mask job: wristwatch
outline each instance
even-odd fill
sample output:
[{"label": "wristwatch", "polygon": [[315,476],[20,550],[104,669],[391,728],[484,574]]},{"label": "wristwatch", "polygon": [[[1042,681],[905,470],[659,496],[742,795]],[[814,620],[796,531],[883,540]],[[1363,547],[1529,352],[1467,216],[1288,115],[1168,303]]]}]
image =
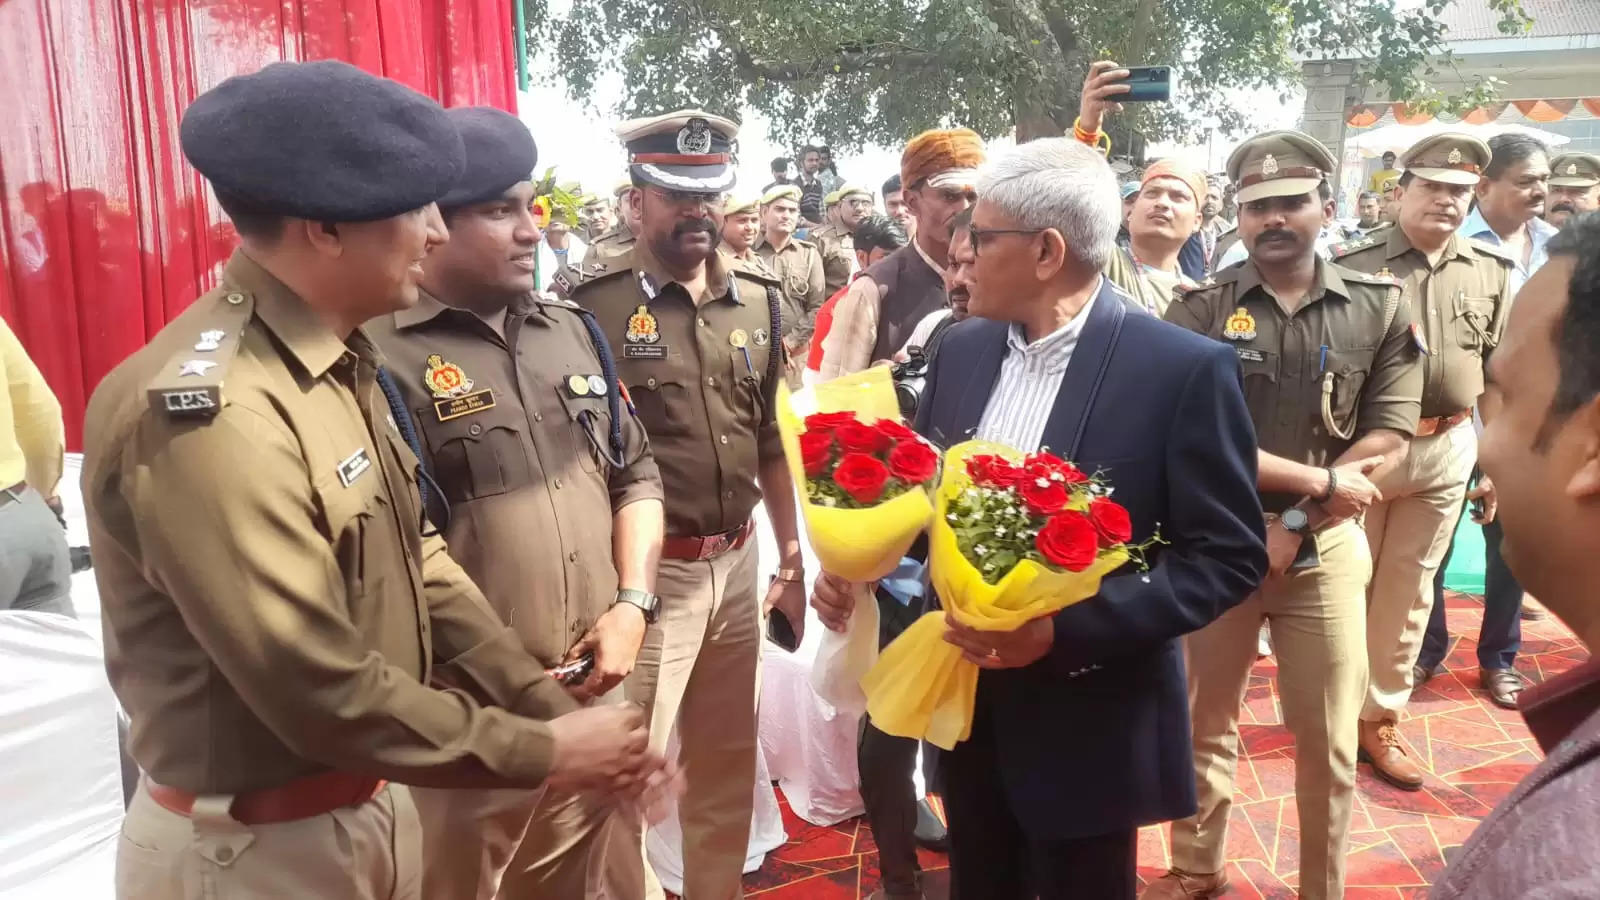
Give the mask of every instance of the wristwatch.
[{"label": "wristwatch", "polygon": [[615,604],[625,603],[636,607],[641,610],[647,624],[653,624],[658,621],[661,603],[657,595],[637,589],[619,589],[616,596]]},{"label": "wristwatch", "polygon": [[1301,535],[1305,534],[1309,528],[1309,516],[1304,510],[1298,507],[1292,507],[1284,511],[1279,517],[1279,520],[1286,531],[1292,534]]}]

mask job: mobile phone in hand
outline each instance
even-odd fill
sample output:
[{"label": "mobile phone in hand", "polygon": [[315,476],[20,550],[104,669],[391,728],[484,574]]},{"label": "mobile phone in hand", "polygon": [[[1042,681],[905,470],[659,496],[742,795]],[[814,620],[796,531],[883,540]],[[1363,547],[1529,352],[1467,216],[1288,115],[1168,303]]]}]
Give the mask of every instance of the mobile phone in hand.
[{"label": "mobile phone in hand", "polygon": [[1131,86],[1128,92],[1116,95],[1112,99],[1119,103],[1138,102],[1168,102],[1171,98],[1172,78],[1171,68],[1167,66],[1125,66],[1129,74],[1125,81]]},{"label": "mobile phone in hand", "polygon": [[[1469,499],[1469,510],[1474,523],[1483,524],[1486,513],[1486,504],[1482,497]],[[1469,491],[1475,488],[1482,476],[1481,468],[1475,465],[1467,482]]]},{"label": "mobile phone in hand", "polygon": [[583,682],[593,670],[595,663],[594,653],[588,653],[578,659],[546,670],[547,674],[561,684],[568,686],[579,684]]}]

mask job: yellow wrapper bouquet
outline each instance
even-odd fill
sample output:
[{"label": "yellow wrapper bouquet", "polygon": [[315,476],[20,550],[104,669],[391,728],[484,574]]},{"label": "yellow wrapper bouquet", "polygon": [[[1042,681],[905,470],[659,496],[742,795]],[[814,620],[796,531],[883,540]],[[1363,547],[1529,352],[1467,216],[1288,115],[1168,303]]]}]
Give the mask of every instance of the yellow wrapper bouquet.
[{"label": "yellow wrapper bouquet", "polygon": [[[947,451],[930,532],[929,560],[931,581],[945,610],[964,625],[975,629],[1009,631],[1097,594],[1102,577],[1138,556],[1142,547],[1130,545],[1131,527],[1128,511],[1111,499],[1111,486],[1048,452],[1026,455],[989,442],[969,441]],[[970,735],[979,669],[942,638],[947,628],[943,612],[929,612],[888,646],[862,682],[875,726],[889,734],[924,739],[947,750]]]},{"label": "yellow wrapper bouquet", "polygon": [[813,666],[812,685],[821,697],[843,711],[859,713],[866,709],[860,681],[876,659],[878,622],[872,583],[892,573],[932,516],[931,490],[941,462],[939,452],[902,422],[889,370],[876,367],[790,393],[785,385],[779,385],[778,421],[794,483],[801,486],[800,506],[810,548],[821,569],[862,585],[856,612],[845,635],[825,631]]}]

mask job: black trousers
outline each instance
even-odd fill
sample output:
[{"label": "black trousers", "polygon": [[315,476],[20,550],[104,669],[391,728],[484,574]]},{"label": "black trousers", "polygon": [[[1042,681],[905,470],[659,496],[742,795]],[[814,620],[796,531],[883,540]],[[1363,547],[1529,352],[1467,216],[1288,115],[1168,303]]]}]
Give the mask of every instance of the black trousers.
[{"label": "black trousers", "polygon": [[1010,811],[1000,773],[1003,763],[995,751],[992,732],[980,711],[975,721],[971,738],[940,756],[945,805],[949,820],[952,900],[1135,900],[1136,892],[1136,829],[1132,828],[1103,835],[1070,839],[1039,839],[1029,834]]},{"label": "black trousers", "polygon": [[[1503,534],[1500,522],[1496,521],[1483,526],[1485,549],[1485,582],[1484,611],[1480,630],[1477,656],[1480,667],[1489,669],[1512,668],[1521,645],[1520,616],[1524,591],[1502,557],[1500,550]],[[1454,531],[1451,543],[1436,575],[1434,589],[1434,603],[1418,660],[1423,667],[1436,668],[1447,655],[1449,642],[1444,599],[1445,574],[1454,550]]]}]

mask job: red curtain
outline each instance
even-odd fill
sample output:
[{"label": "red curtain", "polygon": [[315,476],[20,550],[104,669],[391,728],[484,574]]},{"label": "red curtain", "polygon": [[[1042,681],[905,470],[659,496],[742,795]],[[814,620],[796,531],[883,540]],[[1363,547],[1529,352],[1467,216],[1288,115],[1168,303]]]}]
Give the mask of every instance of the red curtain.
[{"label": "red curtain", "polygon": [[507,0],[139,0],[0,0],[0,210],[0,315],[11,324],[63,403],[71,447],[80,443],[82,410],[97,381],[209,287],[235,239],[202,181],[181,156],[176,133],[182,112],[195,96],[227,78],[279,60],[338,58],[405,83],[450,105],[488,104],[515,110],[512,8]]}]

